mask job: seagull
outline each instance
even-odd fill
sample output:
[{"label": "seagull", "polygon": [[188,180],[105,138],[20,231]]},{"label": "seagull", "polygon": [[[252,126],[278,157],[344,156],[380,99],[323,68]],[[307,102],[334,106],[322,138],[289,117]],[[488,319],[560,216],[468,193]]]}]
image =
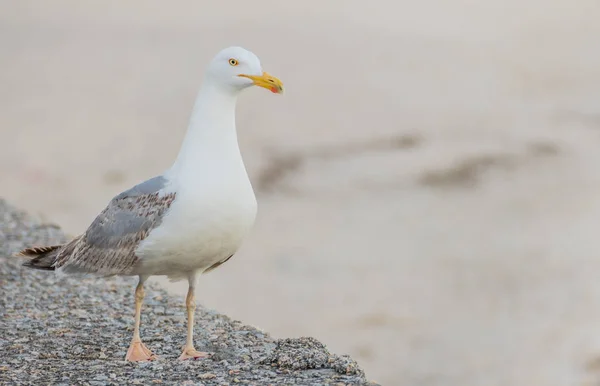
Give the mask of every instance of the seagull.
[{"label": "seagull", "polygon": [[100,277],[121,276],[138,276],[139,280],[135,291],[135,321],[133,337],[125,361],[146,361],[158,358],[142,342],[140,335],[141,308],[145,294],[144,283],[151,275],[167,276],[171,281],[187,280],[189,284],[186,300],[187,316],[187,339],[179,360],[205,358],[211,354],[195,350],[193,342],[196,279],[200,275],[213,270],[229,260],[236,252],[254,224],[257,211],[257,201],[240,152],[236,133],[235,110],[238,94],[252,86],[259,86],[277,94],[283,93],[283,84],[279,79],[263,71],[258,56],[242,47],[230,47],[222,50],[212,59],[207,68],[189,121],[189,125],[176,160],[163,174],[147,180],[115,196],[94,220],[84,233],[61,245],[31,247],[20,251],[19,255],[30,258],[22,264],[30,268],[55,271],[60,274],[86,274]]}]

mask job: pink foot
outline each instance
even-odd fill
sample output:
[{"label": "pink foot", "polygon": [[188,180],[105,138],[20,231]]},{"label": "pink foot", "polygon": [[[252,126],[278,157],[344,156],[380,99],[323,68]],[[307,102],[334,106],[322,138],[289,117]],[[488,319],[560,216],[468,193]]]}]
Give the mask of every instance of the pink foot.
[{"label": "pink foot", "polygon": [[183,360],[192,359],[196,360],[198,359],[207,358],[211,355],[210,354],[206,352],[201,352],[197,351],[192,347],[185,347],[183,351],[179,358],[179,360]]},{"label": "pink foot", "polygon": [[132,342],[129,348],[125,359],[128,361],[148,361],[157,359],[156,355],[155,355],[140,341],[138,342]]}]

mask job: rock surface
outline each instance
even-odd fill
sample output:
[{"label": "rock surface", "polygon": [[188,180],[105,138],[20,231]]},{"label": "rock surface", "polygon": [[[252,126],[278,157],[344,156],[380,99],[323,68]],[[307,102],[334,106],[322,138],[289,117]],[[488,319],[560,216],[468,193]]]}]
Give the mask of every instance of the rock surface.
[{"label": "rock surface", "polygon": [[148,288],[142,316],[142,336],[145,343],[160,357],[156,361],[144,363],[129,363],[124,361],[133,326],[133,290],[136,278],[87,279],[62,278],[51,272],[29,270],[20,266],[22,260],[11,256],[25,246],[52,244],[63,241],[66,237],[57,226],[40,223],[0,199],[0,358],[0,384],[23,385],[27,384],[82,385],[164,384],[201,385],[352,385],[369,384],[357,363],[349,357],[331,354],[324,345],[313,338],[274,340],[269,334],[202,307],[197,308],[196,348],[215,353],[210,359],[181,362],[177,360],[185,338],[185,319],[182,299],[173,299],[163,290],[155,286]]}]

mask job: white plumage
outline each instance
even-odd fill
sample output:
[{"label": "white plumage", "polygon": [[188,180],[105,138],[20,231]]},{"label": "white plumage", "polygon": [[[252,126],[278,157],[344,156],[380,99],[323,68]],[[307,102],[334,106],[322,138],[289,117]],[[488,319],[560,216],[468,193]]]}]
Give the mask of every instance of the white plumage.
[{"label": "white plumage", "polygon": [[[254,223],[257,207],[255,196],[238,145],[235,118],[235,109],[237,97],[240,91],[253,83],[247,78],[221,76],[223,72],[242,71],[258,76],[263,74],[258,58],[249,52],[234,48],[225,51],[225,55],[218,55],[212,64],[197,98],[185,139],[175,163],[164,175],[168,182],[163,190],[176,192],[176,197],[170,209],[163,218],[160,226],[153,230],[145,240],[141,242],[136,252],[140,259],[139,274],[166,275],[176,279],[183,275],[187,277],[191,271],[201,271],[228,258],[239,248],[242,241]],[[230,56],[240,58],[238,66],[230,66],[227,60]],[[229,79],[233,79],[236,85],[229,85]]]},{"label": "white plumage", "polygon": [[140,279],[136,291],[136,313],[134,334],[126,359],[134,361],[155,359],[154,355],[141,341],[139,330],[141,307],[144,295],[143,284],[148,277],[154,275],[166,275],[175,280],[185,278],[190,282],[186,302],[188,313],[188,331],[186,345],[179,359],[198,358],[208,355],[193,349],[193,320],[195,305],[194,289],[197,275],[215,268],[233,256],[254,224],[257,210],[257,202],[238,145],[235,118],[236,100],[241,91],[255,84],[280,94],[284,89],[280,80],[264,72],[256,55],[240,47],[231,47],[221,51],[209,64],[191,116],[187,132],[176,160],[166,172],[115,196],[84,233],[63,245],[25,249],[22,254],[34,258],[23,264],[32,268],[54,270],[68,274],[86,273],[105,276],[116,275],[138,275]]}]

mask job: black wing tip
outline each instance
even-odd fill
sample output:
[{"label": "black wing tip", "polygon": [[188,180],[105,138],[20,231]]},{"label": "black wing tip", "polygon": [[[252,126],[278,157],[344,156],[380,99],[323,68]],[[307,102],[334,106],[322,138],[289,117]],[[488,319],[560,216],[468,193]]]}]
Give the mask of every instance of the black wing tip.
[{"label": "black wing tip", "polygon": [[15,255],[17,257],[28,257],[31,259],[21,265],[33,269],[43,270],[47,270],[51,271],[55,270],[54,263],[56,256],[52,252],[61,248],[63,245],[57,245],[53,246],[36,247],[28,248],[22,250]]},{"label": "black wing tip", "polygon": [[55,266],[36,265],[33,259],[29,261],[25,262],[22,265],[22,266],[33,269],[49,271],[53,271],[55,270]]}]

